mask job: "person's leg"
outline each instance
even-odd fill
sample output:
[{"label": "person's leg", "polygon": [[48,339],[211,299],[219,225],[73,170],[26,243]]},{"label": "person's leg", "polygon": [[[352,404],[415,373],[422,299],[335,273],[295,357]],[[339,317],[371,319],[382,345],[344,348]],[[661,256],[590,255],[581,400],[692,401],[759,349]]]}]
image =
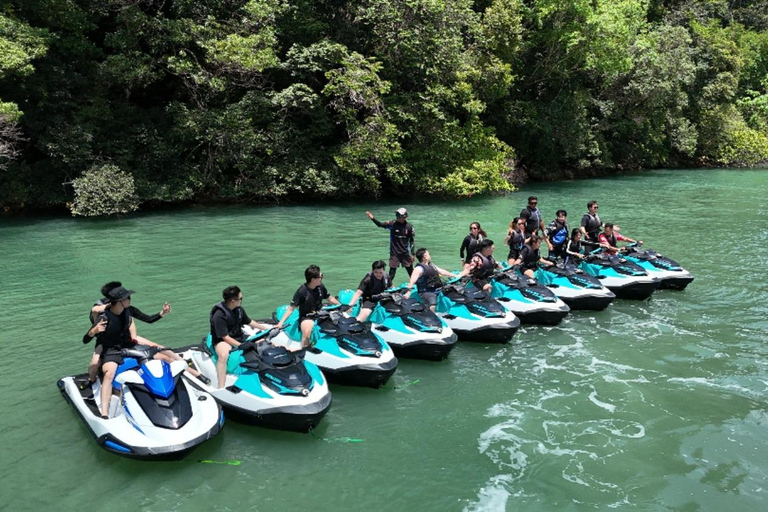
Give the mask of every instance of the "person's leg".
[{"label": "person's leg", "polygon": [[300,327],[301,333],[301,347],[306,349],[309,345],[313,329],[315,324],[314,320],[307,318],[301,321]]},{"label": "person's leg", "polygon": [[365,322],[368,318],[372,312],[372,309],[368,308],[361,308],[360,312],[359,313],[355,319],[359,322]]},{"label": "person's leg", "polygon": [[101,412],[102,416],[108,416],[109,412],[109,405],[112,394],[112,385],[118,365],[116,362],[105,362],[102,367],[103,372],[101,386]]},{"label": "person's leg", "polygon": [[421,292],[420,295],[426,304],[429,306],[430,310],[434,313],[436,309],[436,293],[430,292]]},{"label": "person's leg", "polygon": [[227,342],[220,342],[216,344],[215,349],[218,359],[216,367],[218,384],[218,388],[224,388],[226,383],[227,364],[230,352],[232,347]]},{"label": "person's leg", "polygon": [[407,272],[409,277],[410,277],[413,271],[413,259],[411,255],[406,255],[401,259],[401,263]]},{"label": "person's leg", "polygon": [[[162,360],[170,364],[175,361],[184,360],[177,354],[170,349],[166,349],[155,353],[154,359]],[[186,371],[196,377],[198,377],[202,374],[194,368],[187,366]],[[154,343],[150,346],[160,347],[160,345]],[[141,344],[146,344],[144,343],[138,343]]]},{"label": "person's leg", "polygon": [[101,357],[103,350],[103,345],[97,345],[93,353],[91,362],[90,363],[88,369],[89,380],[91,383],[95,382],[98,372],[100,365]]},{"label": "person's leg", "polygon": [[523,274],[532,279],[534,279],[534,271],[531,269],[526,269]]},{"label": "person's leg", "polygon": [[396,273],[397,269],[400,264],[400,262],[397,256],[392,254],[389,261],[389,276],[394,285],[394,280]]}]

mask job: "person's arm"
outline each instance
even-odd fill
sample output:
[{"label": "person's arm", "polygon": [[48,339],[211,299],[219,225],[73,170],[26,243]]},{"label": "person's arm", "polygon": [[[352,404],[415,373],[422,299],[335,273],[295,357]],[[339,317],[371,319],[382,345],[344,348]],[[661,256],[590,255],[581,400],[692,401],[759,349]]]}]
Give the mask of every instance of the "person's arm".
[{"label": "person's arm", "polygon": [[353,295],[348,304],[350,307],[354,306],[357,302],[362,296],[363,295],[363,291],[361,289],[357,289],[355,293]]},{"label": "person's arm", "polygon": [[102,318],[89,329],[85,334],[82,339],[83,343],[85,344],[89,343],[92,339],[105,330],[107,326],[107,320]]},{"label": "person's arm", "polygon": [[329,296],[328,299],[329,302],[334,305],[341,305],[341,304],[337,297],[333,296]]},{"label": "person's arm", "polygon": [[261,323],[254,320],[250,320],[252,321],[247,325],[255,329],[264,330],[268,330],[273,328],[274,326],[270,324]]},{"label": "person's arm", "polygon": [[566,247],[566,254],[580,258],[583,258],[583,255],[577,252],[572,251],[571,249],[571,245],[573,241],[574,240],[568,240]]},{"label": "person's arm", "polygon": [[381,228],[385,228],[385,230],[388,226],[388,223],[383,223],[377,220],[374,216],[370,211],[366,211],[366,214],[371,221],[377,226]]},{"label": "person's arm", "polygon": [[409,240],[410,250],[411,256],[415,256],[416,249],[415,242],[415,230],[412,225],[410,225]]},{"label": "person's arm", "polygon": [[465,258],[465,249],[468,250],[470,241],[470,237],[468,234],[463,240],[461,245],[460,248],[460,257],[462,261],[463,262]]},{"label": "person's arm", "polygon": [[410,277],[409,282],[407,286],[408,290],[404,295],[405,299],[410,298],[411,292],[417,281],[423,272],[423,267],[418,266],[414,269]]},{"label": "person's arm", "polygon": [[157,321],[162,318],[162,315],[159,313],[152,315],[148,315],[144,313],[132,304],[129,308],[131,312],[131,316],[136,319],[143,322],[151,324]]},{"label": "person's arm", "polygon": [[543,231],[544,239],[546,242],[549,250],[552,251],[554,247],[553,246],[550,240],[550,234],[556,230],[556,221],[552,221]]},{"label": "person's arm", "polygon": [[107,302],[108,303],[100,304],[96,304],[92,307],[91,312],[91,316],[92,322],[96,323],[96,318],[108,308],[110,304]]},{"label": "person's arm", "polygon": [[281,328],[282,328],[285,322],[291,315],[295,309],[295,307],[297,307],[292,304],[287,307],[286,311],[283,316],[279,321],[276,327]]},{"label": "person's arm", "polygon": [[436,269],[439,275],[445,276],[448,277],[458,277],[452,273],[451,272],[441,268],[442,267],[435,266]]},{"label": "person's arm", "polygon": [[545,266],[553,266],[555,263],[546,259],[542,257],[540,257],[539,262],[545,264]]}]

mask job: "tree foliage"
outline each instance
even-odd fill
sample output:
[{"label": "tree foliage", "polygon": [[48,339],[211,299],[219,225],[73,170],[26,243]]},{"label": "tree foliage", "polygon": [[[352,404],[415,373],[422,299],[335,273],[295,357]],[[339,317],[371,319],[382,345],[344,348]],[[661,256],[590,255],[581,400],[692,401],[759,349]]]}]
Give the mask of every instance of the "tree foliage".
[{"label": "tree foliage", "polygon": [[768,2],[713,0],[350,0],[331,2],[293,0],[0,0],[0,204],[4,209],[62,204],[70,200],[79,212],[91,211],[61,183],[93,181],[95,168],[131,177],[135,196],[129,203],[195,200],[263,201],[302,195],[321,197],[392,194],[429,194],[465,196],[510,190],[512,170],[522,166],[530,177],[542,179],[617,169],[686,165],[759,165],[768,159]]}]

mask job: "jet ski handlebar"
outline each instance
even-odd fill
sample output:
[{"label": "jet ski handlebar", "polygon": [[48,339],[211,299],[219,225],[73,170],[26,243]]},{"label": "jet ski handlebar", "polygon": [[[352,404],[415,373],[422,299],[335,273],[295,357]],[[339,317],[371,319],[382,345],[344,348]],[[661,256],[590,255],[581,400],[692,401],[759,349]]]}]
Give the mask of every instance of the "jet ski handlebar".
[{"label": "jet ski handlebar", "polygon": [[152,359],[159,352],[164,349],[160,347],[156,347],[144,345],[137,345],[130,348],[125,348],[121,350],[121,354],[125,357],[135,358],[140,361]]}]

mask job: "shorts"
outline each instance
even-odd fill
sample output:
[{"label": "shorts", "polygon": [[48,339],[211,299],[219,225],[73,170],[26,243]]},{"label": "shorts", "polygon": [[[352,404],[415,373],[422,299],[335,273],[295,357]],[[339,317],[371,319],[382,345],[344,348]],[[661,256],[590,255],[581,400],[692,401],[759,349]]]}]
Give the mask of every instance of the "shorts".
[{"label": "shorts", "polygon": [[124,357],[122,353],[122,347],[118,348],[110,348],[105,351],[102,357],[101,362],[102,367],[105,363],[109,363],[111,362],[116,363],[119,367],[124,361]]},{"label": "shorts", "polygon": [[489,284],[489,280],[487,279],[478,279],[472,281],[474,286],[479,290],[482,290],[485,286]]},{"label": "shorts", "polygon": [[424,291],[418,291],[419,295],[428,306],[435,306],[436,304],[436,292]]},{"label": "shorts", "polygon": [[411,254],[401,254],[399,255],[391,253],[389,263],[390,268],[397,268],[401,265],[404,267],[411,267],[413,264],[413,260]]},{"label": "shorts", "polygon": [[316,320],[315,314],[312,314],[312,316],[300,316],[298,320],[298,325],[300,329],[301,324],[306,320],[310,320],[313,322],[317,321]]},{"label": "shorts", "polygon": [[362,308],[365,309],[373,309],[376,307],[378,303],[373,301],[364,301],[362,304]]}]

